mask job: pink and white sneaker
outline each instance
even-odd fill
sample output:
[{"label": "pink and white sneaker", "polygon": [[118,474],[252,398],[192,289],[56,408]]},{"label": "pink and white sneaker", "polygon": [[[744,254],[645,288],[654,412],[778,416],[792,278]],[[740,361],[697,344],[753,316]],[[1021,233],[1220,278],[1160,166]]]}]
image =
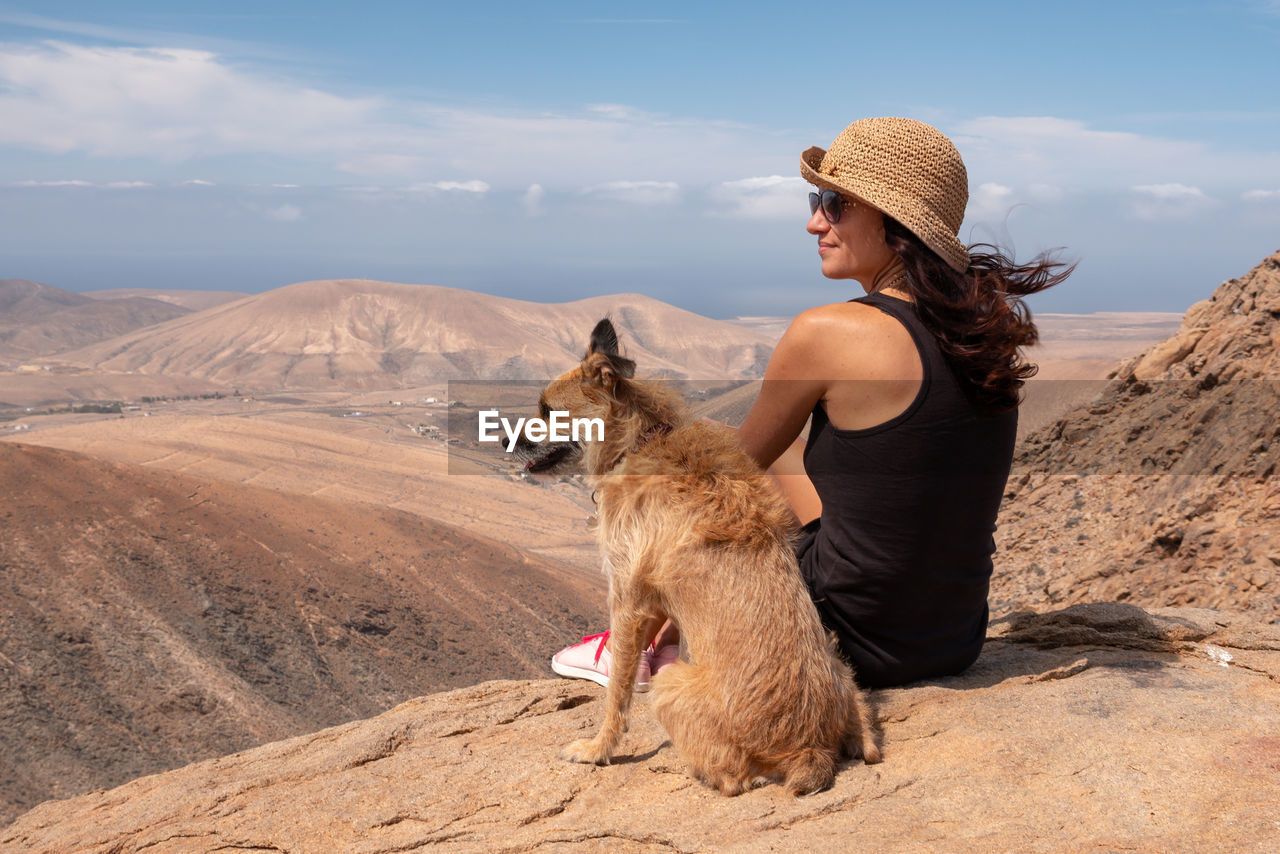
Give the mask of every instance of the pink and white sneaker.
[{"label": "pink and white sneaker", "polygon": [[[604,686],[608,685],[612,658],[607,646],[609,631],[584,637],[579,643],[565,648],[551,658],[551,669],[561,676],[587,679]],[[647,648],[640,658],[634,690],[642,693],[650,690],[651,654]]]}]

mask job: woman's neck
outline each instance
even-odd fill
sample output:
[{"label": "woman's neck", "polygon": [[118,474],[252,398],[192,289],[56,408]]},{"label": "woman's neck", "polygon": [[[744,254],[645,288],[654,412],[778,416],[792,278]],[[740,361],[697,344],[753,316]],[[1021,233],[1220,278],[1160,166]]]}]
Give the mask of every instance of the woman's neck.
[{"label": "woman's neck", "polygon": [[909,301],[913,301],[907,285],[907,272],[901,258],[895,257],[892,262],[879,272],[874,278],[869,286],[863,285],[868,294],[875,293],[886,293],[891,296]]}]

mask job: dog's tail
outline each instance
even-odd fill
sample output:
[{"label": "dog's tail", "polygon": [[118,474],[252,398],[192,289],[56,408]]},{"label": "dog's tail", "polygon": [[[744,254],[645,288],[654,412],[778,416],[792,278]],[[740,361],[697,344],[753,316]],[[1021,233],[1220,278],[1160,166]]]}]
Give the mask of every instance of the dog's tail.
[{"label": "dog's tail", "polygon": [[835,760],[831,751],[806,746],[795,752],[786,764],[785,786],[792,795],[797,797],[810,794],[824,790],[832,785],[835,775]]},{"label": "dog's tail", "polygon": [[852,693],[846,729],[844,748],[848,755],[855,757],[861,756],[866,764],[875,764],[881,761],[881,752],[875,740],[875,735],[872,725],[870,707],[862,692],[855,687]]}]

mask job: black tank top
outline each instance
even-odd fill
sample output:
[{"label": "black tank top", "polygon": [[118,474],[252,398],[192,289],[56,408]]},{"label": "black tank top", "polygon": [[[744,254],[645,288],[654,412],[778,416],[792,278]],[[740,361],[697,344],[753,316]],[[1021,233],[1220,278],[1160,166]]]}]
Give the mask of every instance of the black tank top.
[{"label": "black tank top", "polygon": [[834,632],[863,685],[880,686],[957,673],[969,666],[981,651],[988,619],[987,602],[997,512],[1011,466],[1017,423],[1017,409],[999,414],[984,413],[971,402],[911,303],[881,293],[856,299],[896,318],[911,332],[924,370],[919,392],[904,412],[868,429],[842,430],[832,426],[821,403],[815,407],[804,458],[805,468],[822,501],[822,516],[807,528],[798,549],[801,567],[824,624]]}]

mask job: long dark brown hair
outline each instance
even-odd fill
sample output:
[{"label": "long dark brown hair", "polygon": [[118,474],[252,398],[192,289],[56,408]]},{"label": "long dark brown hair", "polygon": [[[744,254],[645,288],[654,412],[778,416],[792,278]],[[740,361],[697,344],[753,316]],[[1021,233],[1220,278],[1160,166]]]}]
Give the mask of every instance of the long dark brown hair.
[{"label": "long dark brown hair", "polygon": [[957,272],[900,223],[886,214],[884,218],[887,246],[903,260],[908,279],[905,289],[913,298],[922,323],[933,333],[943,354],[976,404],[986,411],[1003,412],[1019,406],[1023,382],[1035,374],[1038,368],[1024,359],[1020,350],[1038,342],[1038,331],[1022,298],[1060,283],[1074,271],[1076,265],[1056,260],[1048,253],[1042,253],[1026,265],[1017,265],[995,245],[981,243],[970,246],[970,266],[966,272]]}]

